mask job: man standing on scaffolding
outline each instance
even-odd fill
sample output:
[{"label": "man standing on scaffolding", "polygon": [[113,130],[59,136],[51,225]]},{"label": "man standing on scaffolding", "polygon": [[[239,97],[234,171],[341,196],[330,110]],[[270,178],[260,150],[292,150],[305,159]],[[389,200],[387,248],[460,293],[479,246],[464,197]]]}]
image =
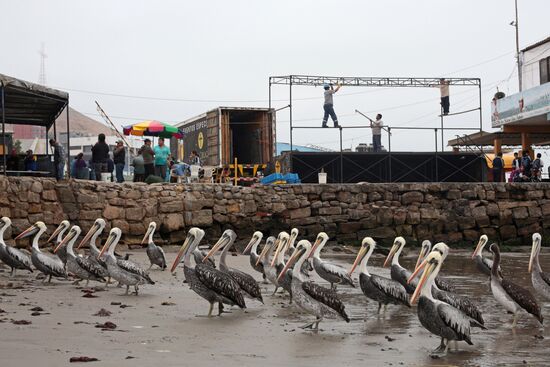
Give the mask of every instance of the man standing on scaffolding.
[{"label": "man standing on scaffolding", "polygon": [[381,131],[383,126],[382,115],[377,113],[376,120],[373,120],[367,117],[370,121],[370,126],[372,130],[373,138],[373,152],[380,152],[382,147],[381,142]]},{"label": "man standing on scaffolding", "polygon": [[449,113],[450,102],[449,99],[449,81],[446,81],[443,77],[442,79],[441,77],[439,86],[441,97],[441,104],[443,112],[443,115],[448,115]]},{"label": "man standing on scaffolding", "polygon": [[341,87],[338,82],[335,90],[331,84],[324,84],[324,106],[323,104],[324,112],[324,116],[322,126],[324,128],[328,127],[327,123],[329,115],[333,121],[335,128],[339,128],[338,119],[334,111],[333,104],[333,94],[337,92]]}]

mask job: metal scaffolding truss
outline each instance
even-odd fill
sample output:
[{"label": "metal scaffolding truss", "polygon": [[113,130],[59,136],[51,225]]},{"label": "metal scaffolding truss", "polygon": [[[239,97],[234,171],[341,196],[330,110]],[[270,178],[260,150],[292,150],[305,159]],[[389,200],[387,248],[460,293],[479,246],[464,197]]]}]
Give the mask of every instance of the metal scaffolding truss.
[{"label": "metal scaffolding truss", "polygon": [[[269,78],[270,85],[281,85],[320,86],[326,84],[335,84],[339,83],[343,86],[372,87],[428,87],[432,88],[440,85],[440,77],[343,77],[321,76],[295,75],[290,75],[286,76],[273,76]],[[449,85],[462,86],[481,86],[481,78],[444,78]]]}]

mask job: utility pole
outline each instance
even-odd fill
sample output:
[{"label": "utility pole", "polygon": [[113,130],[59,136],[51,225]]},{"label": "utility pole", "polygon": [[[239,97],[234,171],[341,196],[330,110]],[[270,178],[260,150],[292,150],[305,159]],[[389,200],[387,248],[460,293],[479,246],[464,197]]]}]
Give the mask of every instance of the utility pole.
[{"label": "utility pole", "polygon": [[515,0],[515,21],[511,22],[511,26],[512,25],[515,27],[516,45],[516,54],[517,64],[518,74],[519,90],[521,93],[522,89],[522,64],[520,59],[519,40],[519,34],[518,13],[518,9],[517,0]]}]

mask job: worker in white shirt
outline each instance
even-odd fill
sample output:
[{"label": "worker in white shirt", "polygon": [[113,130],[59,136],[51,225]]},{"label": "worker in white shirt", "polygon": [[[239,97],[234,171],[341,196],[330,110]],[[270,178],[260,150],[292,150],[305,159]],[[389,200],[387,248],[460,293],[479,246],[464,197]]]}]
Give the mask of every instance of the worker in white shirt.
[{"label": "worker in white shirt", "polygon": [[439,87],[441,96],[441,104],[443,111],[443,115],[448,115],[449,113],[450,102],[449,99],[449,81],[446,81],[445,78],[441,78],[440,81]]}]

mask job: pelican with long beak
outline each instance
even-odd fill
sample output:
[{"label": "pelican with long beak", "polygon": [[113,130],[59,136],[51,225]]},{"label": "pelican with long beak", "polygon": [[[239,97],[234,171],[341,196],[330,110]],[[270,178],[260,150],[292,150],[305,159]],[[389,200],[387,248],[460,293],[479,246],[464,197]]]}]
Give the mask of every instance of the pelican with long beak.
[{"label": "pelican with long beak", "polygon": [[529,290],[518,285],[502,277],[498,271],[501,259],[500,250],[498,245],[494,243],[490,245],[490,250],[493,254],[493,267],[491,271],[491,290],[496,300],[505,308],[507,312],[514,315],[512,326],[512,329],[516,327],[520,309],[522,309],[534,316],[543,325],[543,318],[540,307],[535,298]]},{"label": "pelican with long beak", "polygon": [[262,274],[263,279],[264,283],[268,283],[264,272],[263,263],[258,263],[259,255],[257,251],[263,237],[263,233],[259,231],[256,231],[242,253],[244,255],[249,255],[250,264],[253,269]]},{"label": "pelican with long beak", "polygon": [[[287,232],[281,232],[279,235],[279,239],[277,247],[274,255],[270,265],[276,270],[276,277],[278,277],[285,265],[285,255],[291,245],[292,237],[293,236],[289,236]],[[277,285],[287,291],[290,297],[289,303],[292,303],[292,292],[291,288],[292,276],[292,269],[289,269],[283,278],[277,280]]]},{"label": "pelican with long beak", "polygon": [[67,255],[66,267],[67,271],[78,279],[75,283],[76,285],[82,280],[86,280],[86,287],[90,280],[105,282],[103,277],[105,273],[105,269],[88,258],[78,256],[74,253],[73,246],[81,232],[80,227],[75,225],[53,251],[56,253],[62,248],[66,248],[66,257]]},{"label": "pelican with long beak", "polygon": [[42,252],[39,247],[39,239],[47,229],[46,225],[42,222],[38,221],[15,238],[17,240],[34,235],[32,242],[31,260],[35,268],[44,274],[48,280],[48,284],[51,280],[52,276],[67,278],[67,272],[65,271],[65,267],[62,261],[56,256],[50,256],[47,254]]},{"label": "pelican with long beak", "polygon": [[147,245],[146,252],[150,262],[149,270],[153,265],[156,265],[163,270],[167,268],[165,254],[162,248],[156,245],[153,240],[153,236],[156,229],[156,224],[153,220],[149,225],[147,230],[142,240],[141,244],[143,245],[147,240]]},{"label": "pelican with long beak", "polygon": [[110,282],[111,278],[107,269],[107,265],[105,261],[105,256],[99,258],[100,251],[96,244],[98,238],[102,233],[106,225],[105,221],[101,218],[97,218],[92,226],[77,246],[77,250],[84,246],[87,243],[90,251],[89,261],[90,261],[100,266],[104,270],[101,270],[101,277],[103,278],[107,277],[107,280],[105,284],[106,288]]},{"label": "pelican with long beak", "polygon": [[384,306],[384,311],[387,304],[401,304],[410,307],[408,294],[403,286],[397,281],[373,274],[370,274],[367,269],[367,264],[376,246],[375,241],[370,237],[364,237],[361,247],[353,264],[349,272],[350,277],[360,262],[360,269],[359,284],[365,296],[370,299],[378,303],[378,310],[379,314],[383,304]]},{"label": "pelican with long beak", "polygon": [[246,308],[244,298],[239,284],[227,274],[202,263],[197,263],[193,266],[191,262],[191,255],[198,245],[204,236],[204,231],[199,228],[193,227],[188,232],[186,238],[177,255],[171,267],[171,272],[173,273],[183,258],[184,266],[184,274],[188,284],[191,289],[200,296],[209,302],[210,306],[208,317],[211,317],[214,304],[218,302],[219,312],[220,316],[223,312],[223,303],[231,306],[236,305],[242,308]]},{"label": "pelican with long beak", "polygon": [[61,247],[57,246],[62,242],[65,232],[70,228],[70,224],[68,220],[63,220],[52,234],[47,241],[47,243],[53,242],[51,241],[55,239],[54,244],[54,248],[60,248],[55,253],[61,260],[65,265],[67,261],[67,251],[66,246]]},{"label": "pelican with long beak", "polygon": [[[303,329],[310,328],[318,332],[319,324],[324,318],[333,318],[340,317],[347,322],[351,322],[345,310],[345,306],[339,298],[334,290],[325,288],[307,280],[302,271],[293,271],[292,276],[292,292],[295,303],[306,312],[315,316],[315,321],[302,327]],[[294,252],[279,275],[279,281],[285,276],[285,274],[293,265],[295,269],[300,269],[308,257],[311,250],[311,245],[309,241],[305,240],[300,240]]]},{"label": "pelican with long beak", "polygon": [[[424,240],[421,245],[421,249],[415,265],[415,271],[422,262],[432,250],[432,243],[428,240]],[[455,292],[455,287],[450,280],[443,279],[441,275],[435,278],[435,283],[439,290],[443,290],[449,292]],[[416,289],[416,283],[415,278],[411,279],[409,276],[408,284],[412,284]],[[443,243],[439,243],[445,246],[447,246]]]},{"label": "pelican with long beak", "polygon": [[17,269],[22,269],[30,271],[31,273],[33,272],[31,264],[32,264],[30,257],[27,254],[16,248],[8,245],[4,242],[4,233],[11,225],[11,220],[7,217],[2,217],[0,220],[0,260],[10,267],[11,271],[10,276],[14,276]]},{"label": "pelican with long beak", "polygon": [[[274,255],[273,250],[277,250],[283,246],[288,242],[289,236],[287,232],[281,232],[276,239],[273,244],[266,243],[257,261],[258,264],[263,262],[263,266],[266,277],[275,287],[272,296],[276,293],[280,286],[277,280],[277,278],[282,268],[282,265],[277,270],[276,264],[276,260],[278,256],[278,251]],[[270,257],[273,253],[271,260]]]},{"label": "pelican with long beak", "polygon": [[336,290],[336,286],[339,284],[346,284],[355,287],[352,279],[345,269],[338,265],[325,261],[320,258],[320,254],[322,249],[326,244],[329,238],[325,232],[319,233],[309,254],[308,258],[313,258],[313,267],[320,277],[330,283],[331,289]]},{"label": "pelican with long beak", "polygon": [[[436,277],[432,289],[432,293],[435,298],[452,306],[460,310],[471,319],[470,325],[473,327],[477,327],[485,329],[483,316],[477,305],[472,301],[470,297],[465,297],[449,291],[441,289],[438,285],[437,279],[440,277]],[[440,253],[443,262],[447,257],[450,249],[445,243],[440,242],[433,246],[433,251]],[[427,260],[425,259],[417,266],[415,270],[407,281],[412,282],[421,271],[427,264]]]},{"label": "pelican with long beak", "polygon": [[541,245],[542,239],[540,233],[536,233],[532,235],[532,248],[529,263],[528,270],[531,275],[532,283],[534,288],[546,301],[550,301],[550,274],[543,272],[539,262],[539,254],[541,249]]},{"label": "pelican with long beak", "polygon": [[128,295],[129,287],[133,285],[135,295],[138,295],[139,289],[139,285],[144,284],[155,284],[146,271],[136,264],[128,260],[119,259],[115,258],[114,252],[123,232],[118,228],[116,227],[111,229],[108,237],[98,256],[99,259],[105,254],[105,260],[110,277],[115,279],[122,285],[126,285],[126,293]]},{"label": "pelican with long beak", "polygon": [[391,261],[390,274],[392,279],[400,283],[406,290],[410,294],[414,293],[416,287],[416,283],[410,284],[407,281],[412,273],[400,265],[399,261],[399,257],[406,243],[405,239],[400,236],[396,237],[388,255],[383,265],[386,268]]},{"label": "pelican with long beak", "polygon": [[228,251],[233,245],[237,237],[236,233],[232,229],[227,229],[202,261],[205,262],[216,253],[223,248],[219,263],[219,267],[220,271],[229,275],[237,282],[244,293],[244,295],[252,299],[255,299],[263,303],[263,300],[260,287],[254,278],[250,275],[237,269],[228,267],[226,263],[226,259]]},{"label": "pelican with long beak", "polygon": [[[474,259],[477,267],[479,271],[486,275],[490,277],[493,264],[493,260],[483,257],[483,248],[487,245],[488,241],[488,235],[482,235],[479,240],[477,245],[472,255],[472,259]],[[499,267],[498,270],[501,275],[501,270]]]},{"label": "pelican with long beak", "polygon": [[470,345],[473,344],[470,338],[470,318],[461,311],[446,303],[434,298],[432,294],[432,288],[435,283],[435,279],[443,263],[443,259],[440,253],[436,251],[432,251],[425,260],[424,271],[411,298],[411,304],[418,302],[417,312],[420,323],[429,331],[433,334],[441,337],[441,343],[439,347],[431,353],[435,355],[446,354],[448,349],[448,342],[453,340],[458,341],[464,341]]}]

